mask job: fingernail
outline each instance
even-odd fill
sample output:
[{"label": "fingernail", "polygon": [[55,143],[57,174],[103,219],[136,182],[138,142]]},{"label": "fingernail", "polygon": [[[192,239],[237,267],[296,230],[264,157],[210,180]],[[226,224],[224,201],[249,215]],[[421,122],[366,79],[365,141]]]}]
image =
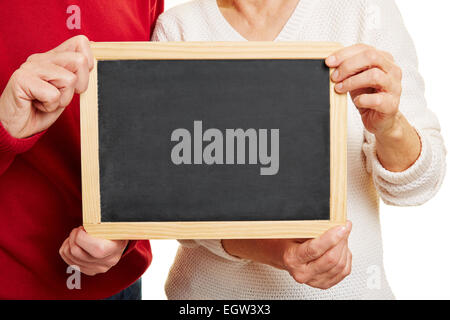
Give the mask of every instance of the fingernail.
[{"label": "fingernail", "polygon": [[342,83],[338,83],[337,85],[336,83],[335,89],[339,91],[341,91],[343,88],[343,84]]},{"label": "fingernail", "polygon": [[347,228],[346,226],[342,226],[342,228],[341,226],[337,233],[339,237],[343,237],[346,233],[347,232]]},{"label": "fingernail", "polygon": [[329,65],[334,65],[336,62],[336,58],[333,54],[332,56],[330,56],[326,59],[326,63]]},{"label": "fingernail", "polygon": [[332,75],[332,80],[335,81],[338,79],[339,75],[339,71],[337,70],[335,70]]}]

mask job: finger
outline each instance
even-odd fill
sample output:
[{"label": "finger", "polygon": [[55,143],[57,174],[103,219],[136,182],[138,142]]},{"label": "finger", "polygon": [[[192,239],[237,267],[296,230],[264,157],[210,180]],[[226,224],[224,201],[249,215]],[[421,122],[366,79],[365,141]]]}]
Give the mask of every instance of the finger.
[{"label": "finger", "polygon": [[96,266],[96,264],[91,263],[78,259],[74,256],[72,254],[72,248],[70,245],[70,241],[68,241],[62,251],[64,256],[67,259],[74,265],[78,266],[81,269],[90,269]]},{"label": "finger", "polygon": [[68,239],[70,247],[70,252],[73,257],[78,260],[90,263],[98,262],[100,260],[98,259],[93,257],[89,254],[82,248],[76,243],[76,239],[78,236],[78,232],[83,231],[81,226],[77,228],[73,229]]},{"label": "finger", "polygon": [[25,91],[27,96],[28,100],[33,102],[33,106],[39,110],[46,113],[53,112],[58,109],[60,105],[61,93],[57,88],[48,82],[41,79],[35,76],[31,76],[27,79],[27,83],[23,87],[23,91]]},{"label": "finger", "polygon": [[395,102],[394,104],[394,99],[392,95],[386,93],[380,92],[382,93],[363,94],[357,95],[359,96],[354,97],[353,101],[355,105],[358,109],[368,109],[375,110],[382,113],[387,114],[394,114],[397,110]]},{"label": "finger", "polygon": [[78,245],[90,255],[95,258],[100,259],[106,258],[115,252],[118,248],[125,248],[126,241],[114,241],[96,238],[91,236],[83,230],[80,230],[77,235],[75,242]]},{"label": "finger", "polygon": [[70,266],[75,266],[79,269],[81,273],[91,276],[93,276],[99,273],[102,273],[106,271],[103,271],[109,269],[103,266],[96,266],[86,265],[77,261],[70,256],[69,245],[69,239],[66,239],[62,246],[61,247],[59,252],[61,257],[66,264]]},{"label": "finger", "polygon": [[337,274],[331,279],[322,285],[326,289],[327,289],[332,287],[336,285],[346,278],[351,272],[352,260],[352,256],[350,251],[349,250],[346,256],[347,258],[346,265],[342,272],[341,272]]},{"label": "finger", "polygon": [[360,89],[367,88],[371,88],[387,92],[393,91],[393,87],[392,82],[386,73],[381,70],[377,68],[372,69],[368,70],[361,73],[353,76],[335,85],[335,90],[339,93],[345,93]]},{"label": "finger", "polygon": [[351,274],[352,266],[352,252],[349,250],[348,249],[347,256],[347,260],[346,267],[344,269],[343,273],[344,277],[346,277]]},{"label": "finger", "polygon": [[342,249],[340,253],[339,254],[339,258],[338,262],[330,269],[328,270],[327,271],[325,267],[323,271],[327,273],[329,277],[334,277],[342,272],[346,266],[347,260],[347,255],[349,251],[348,246],[348,239],[347,239],[342,247]]},{"label": "finger", "polygon": [[65,247],[67,246],[68,240],[67,238],[66,238],[61,246],[59,250],[59,254],[62,255]]},{"label": "finger", "polygon": [[344,238],[339,244],[318,259],[309,263],[300,265],[296,268],[290,271],[291,274],[296,281],[300,283],[304,283],[308,284],[314,282],[320,283],[328,281],[331,278],[335,276],[338,272],[332,273],[331,271],[336,268],[340,264],[344,264],[345,268],[345,263],[346,257],[342,257],[344,256],[347,250],[347,242]]},{"label": "finger", "polygon": [[373,47],[364,44],[356,44],[339,50],[330,55],[325,61],[328,66],[331,67],[338,67],[341,63],[347,59],[360,53]]},{"label": "finger", "polygon": [[62,52],[51,55],[50,60],[51,62],[72,72],[75,76],[74,88],[76,93],[82,93],[87,89],[89,80],[89,67],[87,58],[82,54],[75,52]]},{"label": "finger", "polygon": [[340,241],[348,236],[352,225],[348,223],[344,226],[338,226],[328,231],[318,238],[310,240],[298,246],[297,253],[298,258],[301,263],[306,263],[315,260],[319,258],[329,250],[337,245]]},{"label": "finger", "polygon": [[[344,264],[346,257],[342,257],[344,256],[347,250],[348,243],[346,238],[344,238],[335,246],[326,252],[326,253],[316,260],[312,261],[307,264],[307,268],[308,272],[312,274],[314,277],[318,276],[322,276],[326,273],[329,273],[339,265],[339,263]],[[333,277],[336,274],[332,274]]]},{"label": "finger", "polygon": [[81,53],[87,58],[89,70],[92,70],[94,63],[94,58],[90,47],[90,43],[87,37],[83,35],[79,35],[71,38],[61,44],[57,47],[50,51],[53,52],[68,52],[68,51]]},{"label": "finger", "polygon": [[363,71],[373,68],[378,68],[382,70],[387,73],[391,72],[395,65],[382,54],[375,50],[367,50],[361,52],[350,58],[343,61],[336,69],[332,74],[331,79],[335,82],[340,82],[346,79]]},{"label": "finger", "polygon": [[43,80],[48,82],[57,88],[60,92],[60,100],[59,107],[66,107],[71,101],[74,93],[74,89],[77,82],[77,75],[58,65],[50,63],[45,63],[43,64],[35,64],[31,65],[29,64],[24,66],[30,73],[34,74]]},{"label": "finger", "polygon": [[[71,241],[69,236],[67,244],[62,251],[64,251],[62,255],[67,263],[78,266],[81,272],[88,275],[93,275],[106,272],[120,260],[120,256],[108,257],[104,259],[94,259],[90,257],[80,247],[75,244],[71,246]],[[71,234],[75,234],[78,228],[73,230]],[[79,253],[81,253],[81,258],[78,257]],[[89,257],[86,260],[86,255]]]},{"label": "finger", "polygon": [[79,268],[80,266],[72,260],[68,252],[69,243],[68,245],[68,239],[66,239],[63,243],[59,250],[59,253],[64,262],[70,266],[76,266]]},{"label": "finger", "polygon": [[30,74],[35,75],[45,81],[50,82],[57,88],[63,88],[67,87],[74,86],[76,82],[76,75],[68,70],[58,65],[54,64],[50,62],[45,62],[41,63],[25,63],[20,67],[25,70]]},{"label": "finger", "polygon": [[395,61],[395,59],[393,55],[389,52],[384,51],[380,50],[378,51],[387,59],[394,63]]}]

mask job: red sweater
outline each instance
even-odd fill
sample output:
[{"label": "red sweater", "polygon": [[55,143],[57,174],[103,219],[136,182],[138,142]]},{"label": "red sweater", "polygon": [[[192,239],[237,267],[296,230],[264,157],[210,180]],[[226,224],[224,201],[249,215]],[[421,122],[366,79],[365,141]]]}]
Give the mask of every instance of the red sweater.
[{"label": "red sweater", "polygon": [[[94,276],[81,275],[81,289],[67,289],[66,282],[69,276],[66,265],[59,255],[59,248],[72,229],[82,225],[81,202],[79,109],[79,97],[77,94],[62,115],[44,134],[39,134],[27,139],[14,139],[0,126],[0,299],[95,299],[108,297],[127,287],[142,275],[152,261],[149,241],[132,241],[120,262],[107,273]],[[48,51],[74,35],[84,34],[92,41],[148,41],[156,19],[163,9],[163,0],[132,0],[122,1],[100,0],[23,0],[19,1],[0,1],[0,93],[4,89],[10,76],[31,54]]]}]

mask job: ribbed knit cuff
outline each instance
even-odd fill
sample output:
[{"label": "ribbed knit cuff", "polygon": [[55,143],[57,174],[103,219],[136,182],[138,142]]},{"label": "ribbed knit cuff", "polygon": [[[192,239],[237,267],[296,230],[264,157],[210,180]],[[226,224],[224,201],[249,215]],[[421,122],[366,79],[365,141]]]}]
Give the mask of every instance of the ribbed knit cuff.
[{"label": "ribbed knit cuff", "polygon": [[239,258],[231,255],[226,252],[222,244],[222,240],[218,239],[209,239],[207,240],[178,240],[182,245],[188,248],[194,248],[199,245],[203,247],[212,253],[227,260],[242,263],[246,263],[250,261],[248,260]]},{"label": "ribbed knit cuff", "polygon": [[137,244],[138,240],[130,240],[127,245],[123,253],[122,254],[122,258],[124,257],[133,250],[135,249]]},{"label": "ribbed knit cuff", "polygon": [[213,239],[215,240],[205,240],[197,241],[202,244],[201,245],[217,255],[228,260],[234,261],[237,262],[246,262],[246,260],[230,255],[224,248],[222,244],[222,240],[217,240]]},{"label": "ribbed knit cuff", "polygon": [[368,142],[364,147],[364,150],[367,157],[367,164],[371,170],[374,178],[381,179],[390,183],[398,185],[404,185],[412,182],[423,176],[431,164],[432,160],[432,150],[428,140],[424,134],[420,130],[416,129],[421,142],[421,153],[415,163],[406,170],[402,172],[393,172],[386,170],[380,162],[376,153],[376,140],[373,134],[369,134],[365,135]]},{"label": "ribbed knit cuff", "polygon": [[23,139],[18,139],[11,136],[6,130],[0,122],[0,152],[5,152],[9,153],[18,154],[28,151],[39,139],[45,132],[45,131],[39,133],[27,138]]}]

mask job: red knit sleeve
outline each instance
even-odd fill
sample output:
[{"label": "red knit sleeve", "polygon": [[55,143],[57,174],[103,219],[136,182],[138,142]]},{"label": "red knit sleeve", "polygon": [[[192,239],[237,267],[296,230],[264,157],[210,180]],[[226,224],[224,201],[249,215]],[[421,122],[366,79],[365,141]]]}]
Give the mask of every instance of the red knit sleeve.
[{"label": "red knit sleeve", "polygon": [[150,36],[152,34],[158,17],[164,10],[164,1],[162,0],[155,0],[153,4],[153,6],[150,11],[150,22],[151,20]]},{"label": "red knit sleeve", "polygon": [[122,253],[122,258],[126,256],[130,253],[136,250],[145,253],[149,253],[151,254],[150,244],[148,240],[130,240],[123,254]]},{"label": "red knit sleeve", "polygon": [[0,121],[0,174],[4,173],[7,169],[16,155],[28,151],[34,145],[45,132],[45,131],[24,139],[18,139],[11,136],[4,128]]}]

